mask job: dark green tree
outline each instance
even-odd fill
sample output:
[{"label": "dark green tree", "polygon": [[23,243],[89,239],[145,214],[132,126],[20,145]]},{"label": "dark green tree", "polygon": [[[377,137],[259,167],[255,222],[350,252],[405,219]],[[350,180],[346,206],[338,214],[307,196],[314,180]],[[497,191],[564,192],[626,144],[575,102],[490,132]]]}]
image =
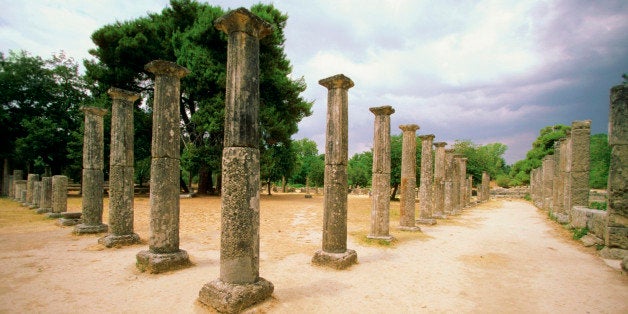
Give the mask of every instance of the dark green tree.
[{"label": "dark green tree", "polygon": [[603,189],[607,187],[608,175],[610,164],[611,149],[608,143],[608,139],[607,134],[596,134],[591,136],[590,145],[590,171],[589,184],[590,188],[599,189]]},{"label": "dark green tree", "polygon": [[475,144],[469,140],[456,140],[453,146],[454,149],[457,154],[461,154],[467,158],[467,174],[473,175],[474,183],[479,184],[481,181],[483,171],[487,172],[491,178],[496,178],[504,173],[505,159],[504,161],[503,154],[507,151],[507,146],[501,143],[492,143],[484,145]]},{"label": "dark green tree", "polygon": [[348,179],[349,185],[357,186],[366,187],[371,185],[373,156],[372,151],[365,151],[367,152],[358,153],[354,154],[349,160],[347,169]]}]

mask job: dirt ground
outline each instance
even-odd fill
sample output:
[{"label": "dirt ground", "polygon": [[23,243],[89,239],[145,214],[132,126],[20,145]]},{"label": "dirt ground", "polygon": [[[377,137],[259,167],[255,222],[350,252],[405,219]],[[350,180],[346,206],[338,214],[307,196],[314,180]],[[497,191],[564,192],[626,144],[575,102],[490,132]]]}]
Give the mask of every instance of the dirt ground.
[{"label": "dirt ground", "polygon": [[[573,239],[569,232],[548,219],[546,214],[524,201],[495,200],[466,210],[433,226],[423,226],[420,233],[397,231],[399,202],[391,204],[391,233],[397,239],[389,246],[366,239],[370,223],[370,198],[363,196],[349,196],[348,247],[357,251],[359,263],[343,271],[312,266],[309,261],[321,245],[323,197],[304,198],[303,194],[277,194],[261,198],[261,246],[260,275],[275,285],[273,298],[249,310],[258,313],[498,313],[628,313],[628,277]],[[217,196],[181,199],[180,247],[188,252],[195,265],[189,268],[158,275],[140,273],[135,266],[135,254],[147,248],[147,244],[108,249],[97,244],[98,235],[72,236],[71,227],[61,227],[8,199],[0,200],[0,313],[204,313],[212,311],[197,301],[198,292],[205,283],[217,278],[219,273],[220,200]],[[148,235],[148,197],[135,199],[135,230],[144,241]],[[69,211],[80,211],[80,197],[69,198]]]}]

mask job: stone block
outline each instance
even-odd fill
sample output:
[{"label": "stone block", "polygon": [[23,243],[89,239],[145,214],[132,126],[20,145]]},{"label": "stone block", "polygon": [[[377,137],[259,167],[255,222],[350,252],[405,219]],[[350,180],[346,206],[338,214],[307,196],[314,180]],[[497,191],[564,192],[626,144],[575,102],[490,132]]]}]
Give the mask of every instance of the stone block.
[{"label": "stone block", "polygon": [[328,267],[340,270],[348,268],[352,265],[357,263],[357,254],[355,250],[348,249],[344,252],[340,253],[331,253],[320,250],[316,252],[312,259],[312,264],[320,266]]},{"label": "stone block", "polygon": [[176,253],[179,249],[179,215],[180,209],[179,160],[170,158],[153,158],[151,164],[150,202],[151,210],[150,216],[151,220],[150,224],[151,232],[149,236],[149,247],[152,252],[159,253]]},{"label": "stone block", "polygon": [[274,285],[260,276],[255,282],[248,284],[236,284],[224,282],[220,278],[205,284],[199,292],[199,301],[204,304],[212,307],[220,312],[233,313],[238,313],[251,306],[265,300],[271,296],[274,290]]},{"label": "stone block", "polygon": [[110,234],[104,237],[98,239],[98,243],[99,243],[109,248],[119,246],[125,246],[140,243],[140,236],[134,233],[130,234],[118,235],[114,234]]},{"label": "stone block", "polygon": [[146,272],[154,274],[185,268],[192,265],[189,259],[187,252],[183,250],[177,250],[179,251],[168,253],[157,253],[149,251],[141,251],[136,256],[136,267],[142,272]]},{"label": "stone block", "polygon": [[628,120],[628,88],[624,85],[618,85],[611,88],[610,93],[610,103],[608,131],[608,137],[609,145],[628,145],[628,127],[626,127],[626,123]]},{"label": "stone block", "polygon": [[620,248],[618,249],[628,250],[628,227],[607,227],[606,232],[606,246],[610,248]]}]

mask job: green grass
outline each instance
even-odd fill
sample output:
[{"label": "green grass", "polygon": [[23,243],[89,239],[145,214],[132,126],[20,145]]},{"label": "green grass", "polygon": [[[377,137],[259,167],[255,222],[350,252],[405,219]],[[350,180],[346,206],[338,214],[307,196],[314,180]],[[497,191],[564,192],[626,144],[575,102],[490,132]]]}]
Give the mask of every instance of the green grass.
[{"label": "green grass", "polygon": [[573,238],[574,240],[578,240],[582,238],[583,236],[587,235],[589,231],[587,227],[583,227],[585,228],[572,228]]},{"label": "green grass", "polygon": [[590,208],[600,210],[604,210],[604,212],[607,208],[607,202],[591,202],[589,206]]}]

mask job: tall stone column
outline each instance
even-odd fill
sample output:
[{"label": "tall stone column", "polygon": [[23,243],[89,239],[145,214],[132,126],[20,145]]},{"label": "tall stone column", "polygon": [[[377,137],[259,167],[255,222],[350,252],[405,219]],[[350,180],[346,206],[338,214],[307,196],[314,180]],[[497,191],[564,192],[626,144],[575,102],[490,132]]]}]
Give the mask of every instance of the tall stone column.
[{"label": "tall stone column", "polygon": [[[190,261],[187,252],[179,248],[180,177],[180,79],[188,74],[189,70],[172,62],[156,60],[145,65],[145,70],[154,74],[154,95],[152,141],[151,148],[150,205],[149,245],[149,250],[139,252],[136,256],[137,261],[136,265],[140,271],[147,271],[151,273],[159,273],[190,266]],[[122,227],[119,231],[128,230],[128,224],[126,228]],[[122,165],[124,161],[120,160],[118,164]]]},{"label": "tall stone column", "polygon": [[[590,159],[590,132],[591,120],[585,120],[583,121],[576,121],[572,122],[571,131],[572,150],[571,165],[571,197],[572,201],[571,206],[589,206],[589,181]],[[569,212],[571,218],[571,209]]]},{"label": "tall stone column", "polygon": [[22,205],[29,207],[31,204],[32,206],[34,190],[35,182],[40,180],[39,179],[39,175],[37,174],[28,174],[27,178],[26,197],[26,202]]},{"label": "tall stone column", "polygon": [[459,184],[460,185],[459,190],[459,206],[460,212],[467,204],[467,192],[466,169],[467,158],[461,157],[459,158],[458,159],[458,163],[460,179]]},{"label": "tall stone column", "polygon": [[391,106],[383,106],[381,107],[373,107],[368,109],[375,115],[374,128],[372,179],[372,199],[371,222],[370,234],[366,238],[390,241],[394,238],[389,233],[390,186],[391,166],[390,118],[395,111]]},{"label": "tall stone column", "polygon": [[104,157],[104,131],[103,118],[107,111],[106,109],[93,107],[82,107],[85,116],[83,144],[83,161],[82,184],[82,223],[75,226],[74,231],[75,234],[89,234],[105,232],[109,229],[107,225],[102,223],[103,203],[103,189],[104,179],[103,175]]},{"label": "tall stone column", "polygon": [[554,155],[546,155],[542,160],[542,207],[545,211],[549,211],[552,207],[553,193],[553,189],[554,163]]},{"label": "tall stone column", "polygon": [[52,198],[51,196],[52,203],[52,213],[58,213],[67,212],[67,199],[68,177],[61,175],[56,175],[52,177]]},{"label": "tall stone column", "polygon": [[562,155],[564,160],[563,185],[563,209],[562,214],[566,215],[563,221],[568,222],[569,217],[569,213],[571,212],[572,201],[571,196],[571,170],[572,146],[571,131],[567,131],[565,142],[564,150]]},{"label": "tall stone column", "polygon": [[447,215],[451,215],[455,214],[454,189],[455,166],[454,155],[455,154],[453,149],[445,149],[445,171],[444,194],[444,213]]},{"label": "tall stone column", "polygon": [[134,231],[133,225],[134,211],[133,207],[134,203],[134,135],[133,116],[134,102],[139,98],[140,94],[117,88],[110,88],[108,93],[112,100],[111,134],[109,188],[109,234],[98,241],[107,247],[112,247],[118,245],[128,245],[139,243],[140,239]]},{"label": "tall stone column", "polygon": [[41,182],[41,196],[37,213],[46,213],[52,211],[52,178],[47,176],[46,177],[42,177]]},{"label": "tall stone column", "polygon": [[433,210],[432,217],[442,219],[446,218],[444,204],[445,177],[446,169],[445,162],[446,164],[446,154],[445,150],[446,142],[436,142],[432,144],[435,146],[434,171]]},{"label": "tall stone column", "polygon": [[419,137],[422,143],[421,160],[421,173],[419,191],[419,200],[420,216],[417,222],[421,224],[427,224],[431,225],[436,224],[436,220],[432,217],[433,203],[433,173],[432,150],[434,136],[432,133],[427,135],[420,135]]},{"label": "tall stone column", "polygon": [[562,169],[564,166],[562,162],[562,153],[564,138],[562,138],[554,142],[554,171],[552,183],[552,201],[551,212],[562,212],[563,208],[563,186]]},{"label": "tall stone column", "polygon": [[468,175],[466,190],[467,191],[465,199],[465,203],[467,207],[468,206],[471,204],[472,195],[473,179],[472,175]]},{"label": "tall stone column", "polygon": [[3,167],[2,186],[2,196],[9,196],[9,167],[8,158],[4,158]]},{"label": "tall stone column", "polygon": [[204,285],[199,294],[199,301],[213,307],[221,312],[238,312],[270,297],[274,289],[273,284],[259,276],[259,183],[260,179],[259,140],[259,40],[272,33],[272,26],[246,9],[240,7],[215,20],[214,26],[228,35],[224,144],[222,160],[222,193],[220,277]]},{"label": "tall stone column", "polygon": [[628,171],[625,169],[628,164],[628,87],[624,85],[618,85],[610,89],[610,108],[609,113],[608,136],[609,143],[611,150],[611,156],[608,181],[608,193],[607,224],[605,236],[605,242],[606,248],[600,253],[607,258],[614,258],[618,259],[623,258],[622,266],[625,271],[628,264]]},{"label": "tall stone column", "polygon": [[489,200],[490,198],[490,177],[486,171],[483,171],[482,175],[481,188],[481,201],[484,202]]},{"label": "tall stone column", "polygon": [[312,260],[313,264],[332,267],[338,269],[343,269],[357,262],[357,252],[347,249],[347,200],[348,180],[347,175],[348,153],[348,89],[354,86],[354,82],[342,74],[320,80],[319,84],[328,89],[327,123],[325,156],[324,213],[322,250],[317,251]]},{"label": "tall stone column", "polygon": [[16,192],[16,188],[17,182],[23,180],[23,171],[21,170],[14,170],[13,173],[13,187],[14,193],[13,198],[15,201],[19,201],[20,197],[20,194]]},{"label": "tall stone column", "polygon": [[415,225],[416,221],[415,213],[416,209],[415,199],[416,177],[416,131],[420,127],[415,124],[408,124],[398,126],[402,131],[402,151],[400,197],[400,222],[399,229],[407,231],[420,231],[420,227]]}]

